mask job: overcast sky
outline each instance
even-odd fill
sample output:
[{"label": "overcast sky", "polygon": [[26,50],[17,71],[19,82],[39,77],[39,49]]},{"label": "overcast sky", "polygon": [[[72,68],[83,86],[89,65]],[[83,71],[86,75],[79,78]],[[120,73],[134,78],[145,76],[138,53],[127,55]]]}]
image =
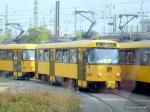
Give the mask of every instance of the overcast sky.
[{"label": "overcast sky", "polygon": [[[74,13],[75,7],[79,10],[88,10],[93,11],[95,12],[95,16],[97,23],[93,30],[95,30],[100,33],[103,33],[105,28],[106,33],[107,32],[111,31],[107,24],[111,21],[108,16],[116,14],[118,15],[124,13],[137,14],[137,12],[141,12],[141,5],[142,3],[144,13],[145,12],[150,12],[150,7],[149,9],[150,1],[150,0],[60,0],[60,6],[61,4],[60,11],[60,15],[61,13],[60,20],[60,24],[61,34],[69,33],[73,33],[74,31]],[[33,12],[34,0],[0,0],[0,14],[3,15],[5,14],[5,9],[6,3],[8,6],[8,18],[9,22],[14,22],[21,23],[24,29],[28,28],[33,22]],[[39,4],[38,3],[39,10],[38,23],[42,25],[44,24],[50,27],[48,27],[48,28],[53,31],[54,27],[54,22],[55,2],[57,0],[38,0]],[[90,24],[88,21],[79,16],[77,16],[77,30],[87,30]],[[131,23],[134,27],[139,23],[139,19],[138,19]],[[144,14],[148,16],[148,13]],[[119,18],[117,21],[119,22]]]}]

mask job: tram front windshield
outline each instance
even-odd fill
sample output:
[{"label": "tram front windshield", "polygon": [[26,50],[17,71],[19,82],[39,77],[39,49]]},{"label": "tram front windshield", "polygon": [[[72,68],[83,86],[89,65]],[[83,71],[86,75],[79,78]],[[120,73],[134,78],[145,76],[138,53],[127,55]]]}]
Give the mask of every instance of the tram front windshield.
[{"label": "tram front windshield", "polygon": [[89,49],[87,55],[88,53],[88,59],[87,60],[89,64],[118,64],[119,60],[118,56],[119,54],[119,53],[118,49],[106,49],[96,48],[92,48],[94,49]]}]

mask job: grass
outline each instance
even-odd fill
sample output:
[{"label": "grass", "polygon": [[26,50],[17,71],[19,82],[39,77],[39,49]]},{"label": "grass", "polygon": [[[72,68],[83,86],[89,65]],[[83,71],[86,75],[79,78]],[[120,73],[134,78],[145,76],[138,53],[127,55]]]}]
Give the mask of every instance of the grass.
[{"label": "grass", "polygon": [[77,97],[77,96],[70,92],[43,92],[39,91],[26,93],[14,93],[9,90],[6,91],[0,94],[0,112],[83,112],[80,101]]}]

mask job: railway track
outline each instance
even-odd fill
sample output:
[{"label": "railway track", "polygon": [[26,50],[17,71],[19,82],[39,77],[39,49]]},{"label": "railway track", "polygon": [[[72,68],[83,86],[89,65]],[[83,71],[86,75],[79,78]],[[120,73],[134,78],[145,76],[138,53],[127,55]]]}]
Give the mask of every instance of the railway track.
[{"label": "railway track", "polygon": [[92,94],[88,93],[82,92],[84,94],[97,100],[101,102],[106,105],[106,106],[109,111],[106,112],[116,112],[114,109],[109,103],[102,99]]},{"label": "railway track", "polygon": [[141,106],[146,106],[132,99],[126,97],[120,94],[113,92],[109,92],[112,93],[114,95],[116,95],[122,98],[129,100],[129,101],[137,104]]},{"label": "railway track", "polygon": [[[145,104],[139,103],[141,102],[137,100],[134,100],[125,96],[120,94],[120,92],[116,92],[118,93],[111,91],[108,92],[114,95],[121,97],[119,98],[123,98],[127,100],[129,101],[127,102],[133,103],[131,106],[131,107],[128,108],[138,108],[136,109],[140,108],[138,109],[143,109],[144,112],[150,112],[150,107],[149,103]],[[145,101],[145,100],[141,100],[141,101]],[[150,101],[148,100],[147,100],[146,101]],[[134,104],[135,104],[136,105],[132,105]]]},{"label": "railway track", "polygon": [[[132,111],[137,112],[150,112],[150,107],[149,103],[146,105],[139,102],[135,100],[129,98],[117,93],[111,91],[104,94],[112,96],[110,95],[112,95],[116,97],[116,98],[118,98],[113,101],[117,101],[117,99],[120,99],[120,101],[124,101],[126,105],[123,106],[127,109],[126,110],[122,110],[122,112],[134,112]],[[109,112],[121,112],[119,111],[118,110],[118,106],[119,104],[120,105],[118,101],[118,105],[115,105],[112,104],[113,100],[109,100],[109,98],[107,99],[106,97],[106,99],[100,95],[98,94],[89,93],[83,92],[83,94],[85,94],[102,102],[106,105],[109,110]]]}]

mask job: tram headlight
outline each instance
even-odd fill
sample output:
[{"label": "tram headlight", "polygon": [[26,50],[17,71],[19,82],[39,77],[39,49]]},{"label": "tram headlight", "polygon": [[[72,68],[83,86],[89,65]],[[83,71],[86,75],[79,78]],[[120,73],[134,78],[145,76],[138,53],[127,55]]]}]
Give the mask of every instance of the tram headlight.
[{"label": "tram headlight", "polygon": [[102,76],[102,75],[101,73],[96,76],[100,77]]},{"label": "tram headlight", "polygon": [[115,75],[119,77],[120,75],[120,73],[118,73]]}]

